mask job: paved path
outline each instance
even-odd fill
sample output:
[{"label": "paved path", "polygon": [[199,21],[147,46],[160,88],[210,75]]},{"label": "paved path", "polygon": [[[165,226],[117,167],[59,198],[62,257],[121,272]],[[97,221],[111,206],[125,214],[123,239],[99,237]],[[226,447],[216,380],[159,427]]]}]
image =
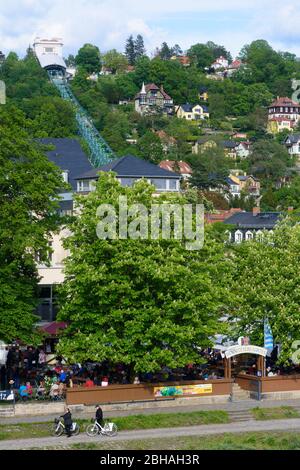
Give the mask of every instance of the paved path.
[{"label": "paved path", "polygon": [[78,436],[68,439],[65,435],[61,437],[52,437],[16,440],[0,441],[0,450],[9,450],[53,447],[57,448],[61,447],[65,447],[71,444],[80,443],[124,441],[136,440],[170,438],[174,437],[189,436],[214,435],[228,433],[241,433],[265,431],[282,431],[291,432],[295,431],[300,432],[300,419],[290,419],[286,420],[278,420],[254,422],[252,421],[240,423],[204,425],[198,426],[174,428],[156,429],[132,431],[126,431],[120,432],[117,436],[112,438],[100,436],[92,438],[83,433]]},{"label": "paved path", "polygon": [[[211,410],[238,411],[246,411],[250,409],[258,407],[262,408],[279,407],[283,406],[300,407],[300,400],[295,399],[293,400],[268,400],[264,401],[248,400],[241,401],[207,405],[196,405],[188,406],[188,405],[172,407],[168,406],[160,408],[129,409],[125,411],[121,410],[115,411],[105,411],[105,418],[134,415],[149,415],[163,413],[177,413]],[[12,417],[8,418],[4,417],[0,418],[0,425],[9,424],[43,422],[49,422],[54,420],[58,416],[57,412],[55,415],[37,416],[28,416]],[[88,419],[94,416],[90,413],[73,412],[74,419]]]}]

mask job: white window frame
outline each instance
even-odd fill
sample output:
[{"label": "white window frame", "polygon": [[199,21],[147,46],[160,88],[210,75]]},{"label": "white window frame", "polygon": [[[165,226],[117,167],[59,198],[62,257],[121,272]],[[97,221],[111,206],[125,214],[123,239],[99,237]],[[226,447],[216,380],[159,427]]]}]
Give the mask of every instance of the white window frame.
[{"label": "white window frame", "polygon": [[242,243],[243,239],[243,232],[239,230],[236,230],[234,234],[234,237],[235,243]]}]

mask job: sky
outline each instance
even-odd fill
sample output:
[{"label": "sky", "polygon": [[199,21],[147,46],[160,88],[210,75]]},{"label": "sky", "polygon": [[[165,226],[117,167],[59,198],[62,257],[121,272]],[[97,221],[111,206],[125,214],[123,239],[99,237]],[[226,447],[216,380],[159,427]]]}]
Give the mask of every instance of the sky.
[{"label": "sky", "polygon": [[242,46],[256,39],[267,39],[276,50],[283,50],[295,53],[300,57],[300,15],[299,0],[225,0],[43,0],[0,0],[0,50],[6,53],[11,50],[22,56],[36,36],[44,38],[61,37],[64,42],[64,55],[73,54],[86,42],[96,44],[102,52],[115,48],[123,53],[126,38],[130,35],[143,34],[148,56],[152,54],[157,46],[165,41],[171,46],[178,43],[184,51],[193,44],[210,40],[222,45],[231,51],[233,56],[237,55]]}]

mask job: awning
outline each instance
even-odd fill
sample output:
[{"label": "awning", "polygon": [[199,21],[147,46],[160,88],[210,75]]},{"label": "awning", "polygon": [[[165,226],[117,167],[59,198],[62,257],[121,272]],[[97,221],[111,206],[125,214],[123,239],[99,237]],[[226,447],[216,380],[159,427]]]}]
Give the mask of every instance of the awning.
[{"label": "awning", "polygon": [[66,328],[67,327],[67,323],[63,322],[49,322],[49,323],[39,326],[40,330],[51,336],[57,336],[60,330],[62,330]]}]

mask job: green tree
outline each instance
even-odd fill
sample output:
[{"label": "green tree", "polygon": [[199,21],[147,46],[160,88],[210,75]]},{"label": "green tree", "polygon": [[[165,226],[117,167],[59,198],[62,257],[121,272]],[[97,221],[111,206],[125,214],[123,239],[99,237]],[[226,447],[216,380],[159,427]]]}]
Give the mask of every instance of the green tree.
[{"label": "green tree", "polygon": [[119,53],[116,49],[112,49],[102,56],[105,67],[109,68],[113,73],[114,74],[118,73],[123,72],[125,71],[128,65],[128,63],[127,59],[123,54]]},{"label": "green tree", "polygon": [[191,184],[203,190],[207,190],[211,188],[225,188],[227,184],[227,180],[229,172],[230,165],[232,161],[224,156],[224,150],[218,147],[216,148],[211,148],[206,150],[199,156],[195,156],[191,157],[190,162],[193,167],[193,174],[191,180]]},{"label": "green tree", "polygon": [[144,42],[143,38],[140,34],[138,35],[137,35],[136,39],[134,42],[135,61],[135,62],[146,54],[146,50],[144,46]]},{"label": "green tree", "polygon": [[204,70],[205,68],[210,66],[213,62],[214,60],[214,56],[213,52],[211,48],[207,47],[207,45],[198,43],[192,46],[191,46],[187,52],[187,54],[190,58],[193,64],[200,69]]},{"label": "green tree", "polygon": [[96,73],[100,72],[101,68],[101,55],[98,47],[94,45],[87,43],[79,49],[78,53],[75,59],[76,65],[81,67],[85,69],[89,74]]},{"label": "green tree", "polygon": [[163,60],[168,60],[172,57],[173,53],[173,51],[168,45],[166,42],[163,42],[160,49],[159,54],[160,58]]},{"label": "green tree", "polygon": [[232,307],[234,323],[236,327],[236,336],[246,335],[251,338],[252,343],[263,346],[264,318],[268,319],[271,327],[275,343],[281,343],[280,362],[285,362],[292,357],[292,342],[299,339],[300,317],[299,269],[300,243],[300,225],[293,226],[287,221],[283,223],[274,231],[274,235],[267,235],[260,241],[252,241],[243,243],[235,248],[234,264],[236,269],[232,288],[236,295],[236,300]]},{"label": "green tree", "polygon": [[287,169],[293,165],[293,161],[285,147],[275,141],[267,140],[261,140],[254,143],[251,155],[249,159],[251,173],[255,176],[274,182],[286,175]]},{"label": "green tree", "polygon": [[135,45],[134,40],[132,35],[127,39],[125,47],[125,54],[127,58],[129,64],[133,66],[134,64],[135,66],[136,56]]},{"label": "green tree", "polygon": [[39,280],[35,258],[37,251],[41,262],[48,262],[50,249],[48,242],[51,233],[58,228],[58,216],[56,216],[57,200],[57,193],[64,185],[60,170],[48,161],[41,150],[30,138],[25,130],[26,122],[23,114],[15,108],[8,105],[0,110],[0,137],[2,144],[0,150],[0,296],[0,339],[7,342],[18,339],[28,344],[35,340],[34,325],[37,319],[33,313],[36,306],[38,297],[37,290]]},{"label": "green tree", "polygon": [[[58,351],[71,361],[99,361],[108,360],[113,364],[120,362],[127,364],[133,377],[138,372],[156,372],[165,366],[173,368],[182,367],[189,363],[202,363],[198,348],[205,348],[211,344],[215,333],[224,331],[225,323],[219,320],[228,296],[225,277],[229,276],[230,264],[224,253],[224,243],[215,243],[207,232],[205,245],[201,251],[188,251],[181,240],[139,240],[127,239],[103,240],[97,238],[96,227],[99,222],[95,212],[101,203],[109,204],[118,209],[119,195],[127,196],[129,206],[134,203],[142,203],[148,208],[158,200],[152,194],[154,187],[143,181],[137,182],[133,188],[121,187],[112,174],[101,173],[95,190],[86,197],[79,197],[78,201],[81,207],[80,214],[70,227],[72,235],[65,241],[71,252],[66,264],[66,277],[62,288],[61,309],[58,319],[69,322],[69,326],[60,341]],[[185,201],[182,196],[164,196],[162,200],[181,203]]]},{"label": "green tree", "polygon": [[138,141],[137,148],[140,154],[144,159],[157,164],[164,159],[164,153],[160,138],[155,133],[151,131],[147,131]]}]

